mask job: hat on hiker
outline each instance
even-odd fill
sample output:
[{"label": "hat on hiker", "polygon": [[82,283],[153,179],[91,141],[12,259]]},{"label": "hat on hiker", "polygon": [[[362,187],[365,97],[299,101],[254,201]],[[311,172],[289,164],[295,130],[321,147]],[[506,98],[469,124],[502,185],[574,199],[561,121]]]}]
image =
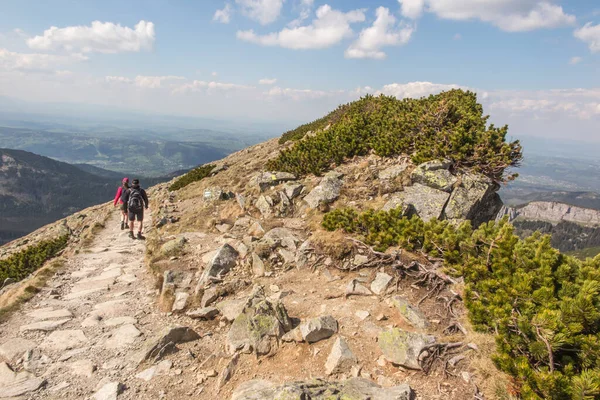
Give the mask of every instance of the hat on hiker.
[{"label": "hat on hiker", "polygon": [[126,178],[123,178],[122,182],[123,184],[128,183],[129,183],[129,178],[125,177]]},{"label": "hat on hiker", "polygon": [[139,179],[134,179],[133,182],[134,185],[139,185]]}]

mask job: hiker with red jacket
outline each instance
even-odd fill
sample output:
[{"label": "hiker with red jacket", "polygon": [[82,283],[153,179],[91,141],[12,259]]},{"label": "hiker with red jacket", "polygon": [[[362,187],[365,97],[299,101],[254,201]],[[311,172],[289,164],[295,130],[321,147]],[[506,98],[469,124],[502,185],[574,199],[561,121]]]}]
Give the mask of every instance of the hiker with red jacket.
[{"label": "hiker with red jacket", "polygon": [[135,239],[134,232],[134,223],[136,219],[139,223],[139,229],[137,234],[137,238],[142,240],[146,238],[142,234],[144,213],[144,209],[148,209],[149,204],[146,192],[140,185],[138,179],[133,179],[131,187],[123,192],[122,197],[123,202],[127,207],[130,231],[129,236],[130,238]]},{"label": "hiker with red jacket", "polygon": [[121,216],[121,230],[124,230],[128,220],[127,209],[127,204],[123,202],[122,196],[124,191],[129,190],[129,178],[123,178],[122,182],[122,186],[119,187],[116,193],[114,200],[114,206],[116,207],[118,202],[120,204]]}]

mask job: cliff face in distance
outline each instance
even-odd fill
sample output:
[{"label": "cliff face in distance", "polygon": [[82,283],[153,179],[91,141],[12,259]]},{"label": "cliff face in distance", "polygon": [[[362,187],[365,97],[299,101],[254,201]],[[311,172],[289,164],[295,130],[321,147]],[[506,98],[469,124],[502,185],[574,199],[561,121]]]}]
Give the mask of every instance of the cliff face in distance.
[{"label": "cliff face in distance", "polygon": [[519,218],[523,219],[544,221],[552,223],[557,223],[564,221],[585,225],[600,225],[600,211],[591,209],[573,206],[567,204],[555,202],[546,202],[536,201],[528,204],[522,207],[514,208],[504,208],[499,214],[499,218],[507,214],[511,221]]}]

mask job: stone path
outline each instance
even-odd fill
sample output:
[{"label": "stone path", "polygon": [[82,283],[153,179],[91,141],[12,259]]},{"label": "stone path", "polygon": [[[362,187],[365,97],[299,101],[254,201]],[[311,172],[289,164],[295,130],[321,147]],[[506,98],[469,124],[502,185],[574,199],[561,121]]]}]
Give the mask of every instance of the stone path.
[{"label": "stone path", "polygon": [[165,360],[139,376],[134,356],[157,331],[167,325],[166,316],[158,313],[153,303],[156,292],[144,265],[145,246],[142,241],[129,239],[126,232],[118,228],[118,214],[114,213],[107,226],[98,236],[91,248],[69,259],[68,266],[51,281],[49,286],[0,327],[0,399],[9,398],[37,399],[48,398],[70,398],[116,399],[118,393],[123,393],[118,398],[156,398],[139,392],[139,384],[150,380],[155,373],[167,373],[171,366],[170,361]]}]

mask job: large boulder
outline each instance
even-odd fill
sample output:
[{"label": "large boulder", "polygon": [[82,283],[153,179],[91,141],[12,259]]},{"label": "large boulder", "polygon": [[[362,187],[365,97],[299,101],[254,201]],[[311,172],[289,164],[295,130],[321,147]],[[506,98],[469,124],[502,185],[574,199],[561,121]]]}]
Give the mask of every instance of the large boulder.
[{"label": "large boulder", "polygon": [[257,200],[255,204],[256,208],[260,211],[261,215],[266,218],[271,216],[274,212],[273,208],[275,204],[275,203],[271,196],[265,195],[261,195]]},{"label": "large boulder", "polygon": [[328,338],[334,335],[338,330],[338,324],[336,319],[329,315],[327,316],[322,316],[308,320],[303,322],[292,331],[285,335],[284,341],[296,341],[298,342],[305,341],[309,343],[314,343]]},{"label": "large boulder", "polygon": [[239,255],[238,251],[228,244],[225,244],[219,248],[216,253],[205,268],[199,282],[203,284],[207,283],[212,278],[221,277],[230,271],[236,264],[237,259]]},{"label": "large boulder", "polygon": [[388,361],[406,368],[419,370],[421,368],[419,360],[419,356],[423,348],[434,343],[435,339],[433,336],[409,332],[396,328],[394,328],[380,333],[378,339],[379,346],[384,356]]},{"label": "large boulder", "polygon": [[266,298],[263,286],[256,286],[247,301],[242,311],[234,321],[227,336],[227,345],[228,351],[233,355],[239,351],[252,351],[259,355],[269,354],[272,349],[272,342],[278,343],[279,339],[292,327],[291,321],[283,304],[276,302],[272,302]]},{"label": "large boulder", "polygon": [[159,252],[160,256],[165,257],[169,257],[179,255],[183,249],[187,241],[185,237],[179,237],[166,242],[161,246]]},{"label": "large boulder", "polygon": [[284,182],[296,180],[296,175],[286,172],[277,172],[264,172],[260,173],[254,177],[254,183],[259,186],[260,190],[264,191],[270,187],[277,185]]},{"label": "large boulder", "polygon": [[432,219],[440,219],[443,214],[444,208],[450,196],[450,194],[443,191],[419,184],[415,184],[412,186],[405,187],[403,191],[396,194],[392,197],[384,207],[383,210],[386,211],[396,208],[400,205],[406,206],[410,205],[416,214],[426,222]]},{"label": "large boulder", "polygon": [[411,177],[412,181],[436,189],[449,193],[457,182],[458,180],[449,170],[451,163],[445,160],[436,160],[421,164],[412,172]]},{"label": "large boulder", "polygon": [[468,174],[462,175],[460,186],[456,187],[452,193],[444,212],[446,219],[459,223],[465,220],[470,220],[474,226],[478,226],[484,223],[494,219],[502,208],[503,204],[497,192],[499,186],[483,174]]},{"label": "large boulder", "polygon": [[275,400],[284,399],[288,400],[319,399],[341,400],[345,399],[360,400],[412,400],[413,392],[409,385],[405,384],[387,388],[382,387],[369,380],[358,378],[353,378],[349,380],[329,382],[318,379],[305,382],[293,382],[278,386],[271,382],[262,380],[247,381],[239,386],[232,395],[231,400]]},{"label": "large boulder", "polygon": [[274,249],[278,247],[283,247],[290,251],[295,252],[297,248],[297,245],[300,241],[296,235],[289,230],[285,228],[274,228],[265,234],[261,241],[263,243]]},{"label": "large boulder", "polygon": [[319,185],[312,190],[304,199],[310,208],[316,209],[321,204],[330,204],[339,198],[343,184],[339,177],[339,175],[334,173],[329,173],[324,176]]}]

